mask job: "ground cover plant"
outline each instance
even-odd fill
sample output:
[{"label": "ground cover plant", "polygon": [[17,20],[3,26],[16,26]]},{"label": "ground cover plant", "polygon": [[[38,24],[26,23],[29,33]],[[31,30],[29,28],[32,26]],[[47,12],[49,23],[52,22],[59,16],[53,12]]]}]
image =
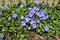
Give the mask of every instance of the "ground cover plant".
[{"label": "ground cover plant", "polygon": [[[9,6],[3,5],[2,9],[1,7],[0,10],[0,36],[1,40],[6,39],[4,38],[8,38],[5,40],[29,40],[27,39],[28,37],[28,33],[31,31],[33,31],[41,36],[42,35],[44,34],[49,37],[56,36],[60,36],[60,11],[57,10],[56,7],[49,7],[48,3],[47,5],[44,5],[44,3],[38,4],[37,2],[33,3],[27,3],[27,5],[24,5],[24,4],[20,2],[19,4],[11,6],[7,5]],[[30,35],[30,34],[29,33],[29,35]],[[38,39],[37,38],[37,40],[38,40]]]}]

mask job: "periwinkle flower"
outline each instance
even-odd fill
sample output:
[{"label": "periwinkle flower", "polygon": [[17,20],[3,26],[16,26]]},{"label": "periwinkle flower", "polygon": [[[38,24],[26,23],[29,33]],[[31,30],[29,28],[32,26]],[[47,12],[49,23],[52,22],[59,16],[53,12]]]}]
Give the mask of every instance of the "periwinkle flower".
[{"label": "periwinkle flower", "polygon": [[26,17],[32,17],[34,15],[32,13],[28,13],[27,15],[26,13]]},{"label": "periwinkle flower", "polygon": [[8,21],[12,20],[11,19],[11,17],[8,17]]},{"label": "periwinkle flower", "polygon": [[50,17],[46,14],[45,16],[45,10],[41,10],[41,12],[40,16],[42,20],[44,20]]},{"label": "periwinkle flower", "polygon": [[39,15],[40,18],[45,16],[45,14],[44,13],[40,13],[40,17]]},{"label": "periwinkle flower", "polygon": [[34,13],[38,16],[40,16],[40,12],[38,12]]},{"label": "periwinkle flower", "polygon": [[22,27],[26,26],[26,22],[25,21],[21,21],[20,23]]},{"label": "periwinkle flower", "polygon": [[36,12],[35,14],[40,17],[40,18],[45,16],[45,14],[44,13]]},{"label": "periwinkle flower", "polygon": [[2,15],[2,12],[0,12],[0,15]]},{"label": "periwinkle flower", "polygon": [[42,10],[38,13],[40,14],[36,13],[37,14],[38,14],[40,18],[41,17],[44,17],[45,15],[45,10]]},{"label": "periwinkle flower", "polygon": [[39,9],[39,8],[35,6],[34,8],[33,6],[33,10],[34,10],[38,11]]},{"label": "periwinkle flower", "polygon": [[32,9],[33,10],[29,11],[29,13],[34,14],[36,12]]},{"label": "periwinkle flower", "polygon": [[45,10],[42,10],[40,11],[42,15],[43,14],[45,13]]},{"label": "periwinkle flower", "polygon": [[30,20],[30,23],[31,25],[35,23],[35,21],[34,20]]},{"label": "periwinkle flower", "polygon": [[34,15],[35,11],[34,10],[30,10],[28,14],[26,14],[26,17],[32,17]]},{"label": "periwinkle flower", "polygon": [[15,14],[14,12],[12,15],[13,18],[16,18],[17,16],[16,12]]},{"label": "periwinkle flower", "polygon": [[32,10],[31,6],[29,9],[28,7],[28,10]]},{"label": "periwinkle flower", "polygon": [[41,20],[45,20],[50,17],[47,15],[43,16],[41,19]]},{"label": "periwinkle flower", "polygon": [[3,7],[3,10],[6,10],[7,8],[7,6],[5,4]]},{"label": "periwinkle flower", "polygon": [[23,8],[25,6],[22,4],[21,3],[20,8]]},{"label": "periwinkle flower", "polygon": [[31,19],[34,19],[34,16],[32,16]]},{"label": "periwinkle flower", "polygon": [[36,8],[37,12],[39,9],[40,8]]},{"label": "periwinkle flower", "polygon": [[24,19],[24,16],[21,16],[21,19]]},{"label": "periwinkle flower", "polygon": [[44,26],[44,30],[47,31],[49,30],[49,27],[48,26]]},{"label": "periwinkle flower", "polygon": [[34,0],[34,3],[39,4],[39,1],[38,0]]},{"label": "periwinkle flower", "polygon": [[38,26],[36,24],[32,24],[32,26],[34,29]]},{"label": "periwinkle flower", "polygon": [[26,22],[29,22],[31,19],[27,17],[25,18]]},{"label": "periwinkle flower", "polygon": [[24,15],[27,17],[30,15],[28,14]]},{"label": "periwinkle flower", "polygon": [[0,33],[0,38],[4,38],[4,34],[2,33]]}]

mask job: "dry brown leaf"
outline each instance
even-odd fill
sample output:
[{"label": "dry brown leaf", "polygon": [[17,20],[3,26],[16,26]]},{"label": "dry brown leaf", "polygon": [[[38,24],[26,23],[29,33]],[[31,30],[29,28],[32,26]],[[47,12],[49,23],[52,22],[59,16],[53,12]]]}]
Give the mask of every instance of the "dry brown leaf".
[{"label": "dry brown leaf", "polygon": [[60,40],[60,36],[54,36],[54,38],[57,38],[55,39]]}]

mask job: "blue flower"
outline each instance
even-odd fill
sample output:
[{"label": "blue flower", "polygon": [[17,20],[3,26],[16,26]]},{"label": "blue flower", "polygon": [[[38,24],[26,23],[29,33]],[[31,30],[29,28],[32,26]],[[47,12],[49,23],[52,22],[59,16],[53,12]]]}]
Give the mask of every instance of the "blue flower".
[{"label": "blue flower", "polygon": [[44,11],[40,12],[36,12],[35,14],[40,17],[40,18],[45,16]]},{"label": "blue flower", "polygon": [[8,21],[12,20],[11,19],[11,17],[8,17]]},{"label": "blue flower", "polygon": [[22,27],[26,26],[26,22],[25,21],[21,21],[20,23]]},{"label": "blue flower", "polygon": [[41,10],[41,12],[40,10],[41,14],[45,14],[45,10]]},{"label": "blue flower", "polygon": [[27,15],[26,13],[26,17],[32,17],[34,15],[32,13],[28,13]]},{"label": "blue flower", "polygon": [[32,26],[34,29],[38,26],[36,24],[32,24]]},{"label": "blue flower", "polygon": [[33,10],[34,10],[38,11],[39,9],[39,8],[35,6],[34,8],[33,6]]},{"label": "blue flower", "polygon": [[12,15],[13,18],[16,18],[17,16],[16,12],[15,14],[14,12]]},{"label": "blue flower", "polygon": [[6,10],[7,8],[7,6],[5,4],[3,7],[3,10]]},{"label": "blue flower", "polygon": [[29,22],[31,19],[27,17],[25,18],[26,22]]},{"label": "blue flower", "polygon": [[31,25],[35,23],[35,21],[34,20],[30,20],[30,23]]},{"label": "blue flower", "polygon": [[40,17],[40,12],[36,12],[35,14]]},{"label": "blue flower", "polygon": [[29,13],[34,14],[35,12],[33,9],[29,11]]},{"label": "blue flower", "polygon": [[32,17],[34,15],[35,11],[33,10],[34,9],[30,10],[28,14],[26,14],[26,17]]},{"label": "blue flower", "polygon": [[44,30],[47,31],[49,30],[49,27],[48,26],[44,26]]},{"label": "blue flower", "polygon": [[28,8],[28,10],[32,10],[32,8]]},{"label": "blue flower", "polygon": [[22,4],[21,3],[20,8],[23,8],[25,6]]},{"label": "blue flower", "polygon": [[41,10],[40,12],[40,16],[38,17],[44,17],[45,15],[45,10]]},{"label": "blue flower", "polygon": [[2,15],[2,12],[0,12],[0,15]]},{"label": "blue flower", "polygon": [[47,15],[43,16],[41,19],[41,20],[45,20],[50,17]]},{"label": "blue flower", "polygon": [[4,38],[4,34],[0,33],[0,38]]},{"label": "blue flower", "polygon": [[39,17],[41,18],[45,16],[46,15],[41,13]]},{"label": "blue flower", "polygon": [[31,19],[34,19],[34,16],[32,16]]},{"label": "blue flower", "polygon": [[34,0],[34,3],[39,4],[39,1],[38,0]]},{"label": "blue flower", "polygon": [[24,19],[24,16],[21,16],[21,19]]}]

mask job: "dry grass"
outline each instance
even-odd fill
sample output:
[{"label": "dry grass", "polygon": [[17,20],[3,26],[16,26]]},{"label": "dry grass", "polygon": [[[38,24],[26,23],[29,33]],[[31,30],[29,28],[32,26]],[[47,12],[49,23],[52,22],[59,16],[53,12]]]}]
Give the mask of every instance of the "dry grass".
[{"label": "dry grass", "polygon": [[[49,1],[45,0],[44,1],[45,4],[49,3],[49,4],[51,7],[53,2],[54,1],[54,6],[58,3],[59,0],[55,0],[56,1],[53,0],[48,0]],[[12,4],[18,4],[19,1],[17,0],[11,0]],[[11,4],[10,3],[10,1],[8,0],[4,0],[5,1],[5,5]],[[22,0],[22,3],[26,4],[26,0]],[[0,6],[1,8],[2,0],[0,0]],[[41,3],[43,1],[41,0],[37,0]],[[32,2],[34,0],[29,1]]]}]

